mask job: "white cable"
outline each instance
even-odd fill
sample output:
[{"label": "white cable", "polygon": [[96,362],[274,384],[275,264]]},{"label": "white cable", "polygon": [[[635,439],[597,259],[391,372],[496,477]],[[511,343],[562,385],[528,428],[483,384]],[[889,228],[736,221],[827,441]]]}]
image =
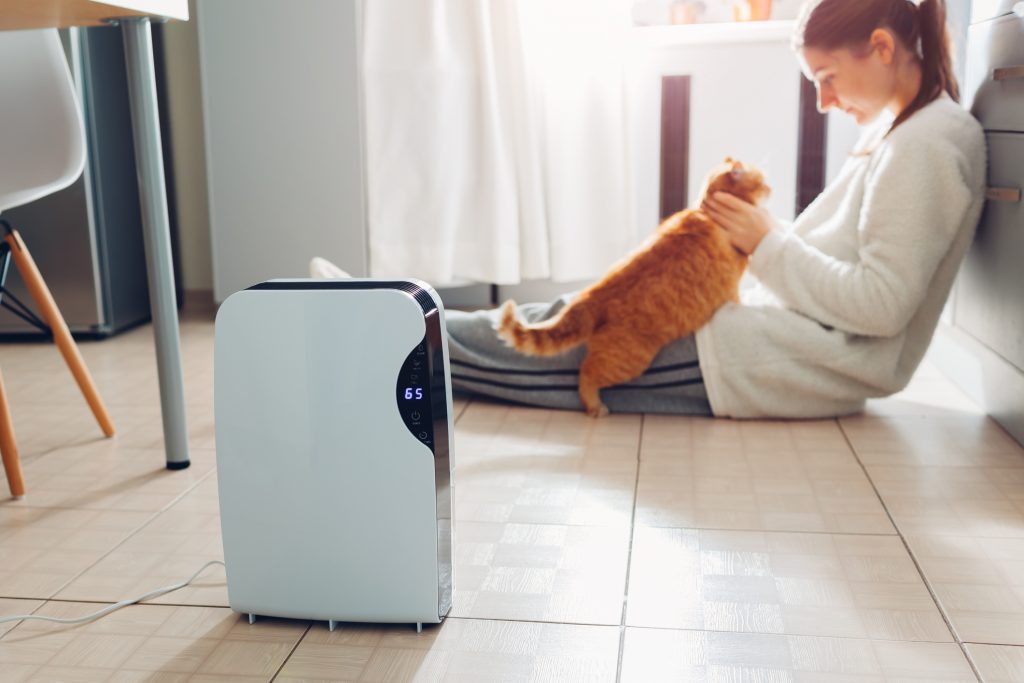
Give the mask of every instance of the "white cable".
[{"label": "white cable", "polygon": [[182,588],[187,586],[209,567],[216,564],[224,566],[224,561],[214,560],[207,563],[197,571],[186,581],[154,590],[134,599],[122,601],[104,608],[89,615],[72,619],[66,619],[37,615],[21,615],[5,617],[0,617],[0,623],[13,622],[27,620],[41,620],[64,624],[77,624],[90,622],[124,607],[151,599]]}]

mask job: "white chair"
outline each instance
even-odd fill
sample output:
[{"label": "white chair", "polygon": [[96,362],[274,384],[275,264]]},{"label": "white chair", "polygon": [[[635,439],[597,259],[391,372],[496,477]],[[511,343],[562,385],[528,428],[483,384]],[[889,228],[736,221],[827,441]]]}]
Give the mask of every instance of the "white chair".
[{"label": "white chair", "polygon": [[[0,251],[0,298],[4,295],[2,277],[12,259],[39,311],[105,435],[114,435],[112,422],[66,324],[18,231],[3,219],[2,212],[65,188],[77,179],[83,170],[85,159],[84,127],[71,77],[57,30],[49,29],[26,31],[0,31],[0,223],[4,231]],[[12,497],[21,498],[25,491],[7,399],[0,374],[0,452]]]}]

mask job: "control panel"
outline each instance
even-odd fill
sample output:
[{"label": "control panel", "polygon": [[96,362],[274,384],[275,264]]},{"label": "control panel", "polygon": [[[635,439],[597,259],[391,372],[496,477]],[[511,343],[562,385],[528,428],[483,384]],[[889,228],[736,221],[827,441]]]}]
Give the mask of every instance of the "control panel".
[{"label": "control panel", "polygon": [[433,420],[431,398],[431,370],[426,337],[408,355],[399,373],[396,389],[397,404],[403,420],[410,432],[433,451],[434,447]]}]

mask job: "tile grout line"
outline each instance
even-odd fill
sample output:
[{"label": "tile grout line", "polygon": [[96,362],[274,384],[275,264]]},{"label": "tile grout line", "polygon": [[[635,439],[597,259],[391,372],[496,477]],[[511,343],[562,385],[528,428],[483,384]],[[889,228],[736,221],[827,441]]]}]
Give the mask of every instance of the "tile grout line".
[{"label": "tile grout line", "polygon": [[463,404],[461,408],[453,418],[453,426],[457,424],[462,418],[468,410],[472,403],[472,399],[463,399]]},{"label": "tile grout line", "polygon": [[142,524],[130,532],[119,542],[92,563],[66,581],[45,600],[49,601],[56,598],[59,593],[69,587],[72,583],[80,578],[88,571],[93,568],[143,530],[181,501],[182,499],[215,474],[216,469],[214,468],[159,510],[154,513]]},{"label": "tile grout line", "polygon": [[[41,603],[34,609],[29,612],[30,615],[35,615],[39,610],[43,609],[49,601],[45,600],[34,599],[30,601],[37,601]],[[15,623],[10,629],[0,635],[0,641],[13,632],[25,621],[24,620]],[[14,600],[26,600],[23,598],[10,598]],[[1,616],[7,616],[5,615],[0,615]]]},{"label": "tile grout line", "polygon": [[269,683],[273,683],[280,676],[281,672],[287,664],[291,657],[295,652],[313,627],[315,622],[311,621],[283,660],[280,665],[269,680]]},{"label": "tile grout line", "polygon": [[[864,536],[869,537],[892,538],[897,537],[898,533],[880,533],[808,530],[784,529],[758,529],[719,527],[710,527],[679,525],[656,525],[640,524],[641,528],[658,529],[669,529],[720,532],[753,533],[770,534],[795,534],[837,536]],[[603,526],[601,525],[585,525],[589,526]]]},{"label": "tile grout line", "polygon": [[616,683],[621,682],[626,630],[626,623],[629,595],[629,584],[634,536],[640,472],[640,458],[642,450],[646,414],[641,412],[636,454],[636,474],[634,483],[633,500],[629,530],[626,561],[626,572],[624,582],[623,603],[620,624],[620,634],[615,679]]},{"label": "tile grout line", "polygon": [[[824,635],[819,633],[746,631],[717,628],[700,628],[661,626],[629,625],[628,628],[651,631],[661,631],[760,636],[766,636],[782,638],[805,638],[894,643],[954,644],[949,641],[929,640],[907,640],[896,638],[885,638],[866,636],[840,635],[842,636]],[[580,622],[567,622],[489,617],[448,617],[453,619],[465,621],[479,621],[569,626],[574,627],[615,628],[616,624]],[[970,644],[1001,645],[997,643],[975,643]],[[1024,647],[1020,646],[1006,645],[1006,647]]]},{"label": "tile grout line", "polygon": [[[46,599],[38,598],[15,598],[0,596],[0,599],[35,601],[42,601],[45,603],[59,603],[108,606],[120,601],[117,600],[81,599],[55,598],[50,598]],[[229,607],[219,604],[184,603],[162,602],[144,602],[135,604],[138,605],[174,608],[183,607],[192,607],[206,609],[230,609]]]},{"label": "tile grout line", "polygon": [[[693,525],[683,525],[639,524],[640,528],[651,529],[665,529],[722,532],[776,534],[795,534],[837,536],[858,536],[884,538],[896,538],[898,533],[882,533],[781,529],[714,527],[705,527]],[[492,520],[461,520],[467,524],[501,524],[510,523],[533,526],[585,527],[602,528],[626,528],[626,523],[598,523],[576,524],[564,522],[549,522],[539,521],[517,522],[496,522]]]},{"label": "tile grout line", "polygon": [[862,461],[840,420],[836,419],[835,421],[850,450],[871,486],[891,523],[896,530],[899,539],[918,572],[922,581],[951,634],[977,679],[980,683],[984,683],[983,677],[960,636],[934,590],[919,561],[906,539],[902,531],[895,521],[886,503]]},{"label": "tile grout line", "polygon": [[699,633],[709,633],[760,636],[767,636],[783,638],[797,638],[828,639],[840,640],[891,643],[918,643],[948,645],[950,641],[924,640],[907,640],[896,638],[882,638],[869,636],[831,635],[823,635],[819,633],[771,632],[753,631],[745,631],[722,629],[696,628],[688,628],[634,625],[629,628],[657,631],[673,631]]}]

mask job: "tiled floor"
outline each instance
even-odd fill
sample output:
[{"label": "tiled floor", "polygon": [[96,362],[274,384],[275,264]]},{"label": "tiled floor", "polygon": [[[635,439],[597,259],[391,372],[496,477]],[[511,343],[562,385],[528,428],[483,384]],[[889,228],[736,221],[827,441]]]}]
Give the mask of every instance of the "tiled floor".
[{"label": "tiled floor", "polygon": [[[439,627],[343,625],[331,633],[323,623],[262,619],[252,625],[228,609],[223,568],[211,567],[193,586],[76,628],[37,621],[0,625],[0,681],[586,681],[817,682],[918,681],[1024,682],[1024,450],[933,369],[925,365],[907,390],[847,419],[798,422],[752,422],[628,415],[592,420],[580,414],[458,401],[454,501],[456,588],[451,616]],[[120,431],[115,440],[102,439],[55,349],[43,343],[1,345],[0,354],[30,492],[25,501],[11,501],[0,478],[0,616],[21,613],[75,616],[186,578],[207,561],[221,558],[212,408],[212,322],[193,317],[182,326],[193,466],[170,473],[164,467],[151,333],[147,327],[82,348]]]}]

